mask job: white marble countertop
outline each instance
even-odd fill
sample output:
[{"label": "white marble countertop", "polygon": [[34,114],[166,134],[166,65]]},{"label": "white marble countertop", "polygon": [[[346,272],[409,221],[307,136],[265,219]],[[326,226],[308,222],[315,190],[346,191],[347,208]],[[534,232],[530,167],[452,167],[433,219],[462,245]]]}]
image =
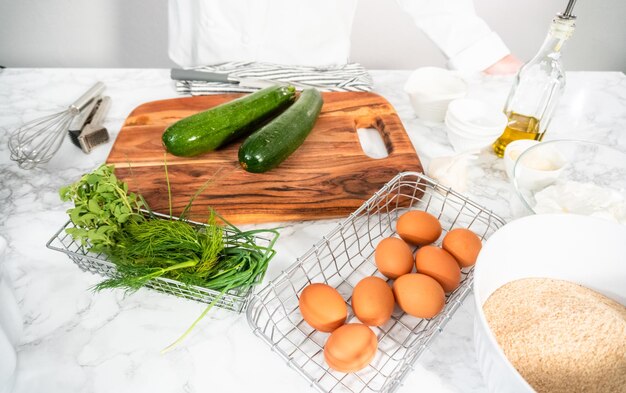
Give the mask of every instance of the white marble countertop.
[{"label": "white marble countertop", "polygon": [[[93,293],[88,289],[101,279],[97,276],[82,272],[65,255],[46,249],[45,244],[67,219],[65,205],[58,199],[58,189],[104,161],[113,141],[85,156],[66,139],[59,153],[46,167],[29,171],[21,170],[10,160],[7,146],[8,132],[26,120],[62,109],[98,79],[105,83],[113,104],[105,124],[114,138],[128,113],[142,102],[178,96],[166,69],[7,69],[0,72],[0,229],[0,234],[9,241],[5,268],[13,283],[25,324],[21,344],[18,348],[18,369],[14,392],[228,392],[261,391],[281,392],[312,391],[304,379],[291,369],[251,332],[244,316],[215,309],[203,320],[187,340],[174,351],[162,356],[159,351],[184,331],[203,309],[203,305],[146,290],[124,297],[122,291]],[[546,139],[571,138],[604,142],[626,152],[626,77],[621,73],[581,73],[568,73],[568,85]],[[473,305],[470,295],[445,328],[418,360],[399,391],[456,392],[484,392],[486,388],[476,364],[472,335]],[[397,110],[423,163],[427,166],[431,158],[454,154],[441,124],[423,122],[415,118],[402,88],[409,71],[374,71],[375,91],[387,98]],[[478,175],[472,177],[466,194],[507,220],[516,217],[515,197],[506,179],[502,161],[486,151],[475,164]],[[274,278],[334,226],[336,221],[293,223],[283,229],[277,247],[278,254],[270,264],[266,280]],[[470,76],[470,95],[502,106],[511,84],[511,78]]]}]

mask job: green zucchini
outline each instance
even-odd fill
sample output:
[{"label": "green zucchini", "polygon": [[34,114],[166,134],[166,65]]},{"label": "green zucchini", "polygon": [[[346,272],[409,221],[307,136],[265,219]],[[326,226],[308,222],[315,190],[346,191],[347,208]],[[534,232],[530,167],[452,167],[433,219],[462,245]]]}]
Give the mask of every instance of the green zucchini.
[{"label": "green zucchini", "polygon": [[234,139],[248,134],[260,123],[281,111],[295,99],[295,87],[272,86],[177,121],[166,129],[162,136],[162,141],[168,151],[177,156],[195,156],[213,150]]},{"label": "green zucchini", "polygon": [[305,89],[291,106],[263,127],[248,137],[240,147],[238,155],[240,164],[247,172],[258,173],[265,172],[276,167],[297,149],[304,141],[311,131],[320,113],[324,101],[319,91],[315,89]]}]

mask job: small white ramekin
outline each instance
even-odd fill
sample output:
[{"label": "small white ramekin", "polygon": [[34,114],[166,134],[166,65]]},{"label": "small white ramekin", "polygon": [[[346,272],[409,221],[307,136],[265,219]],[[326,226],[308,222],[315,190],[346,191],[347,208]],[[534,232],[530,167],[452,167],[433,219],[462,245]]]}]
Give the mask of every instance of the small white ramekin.
[{"label": "small white ramekin", "polygon": [[[544,145],[540,142],[535,140],[518,140],[509,143],[506,148],[504,154],[505,169],[511,181],[515,180],[522,189],[533,191],[547,186],[553,183],[560,177],[561,173],[567,164],[566,158],[556,149],[548,145]],[[541,163],[550,164],[550,169],[540,167]]]},{"label": "small white ramekin", "polygon": [[514,166],[517,160],[522,153],[527,149],[541,142],[531,139],[523,139],[510,142],[506,147],[503,158],[505,166],[506,173],[510,180],[513,180],[513,172]]}]

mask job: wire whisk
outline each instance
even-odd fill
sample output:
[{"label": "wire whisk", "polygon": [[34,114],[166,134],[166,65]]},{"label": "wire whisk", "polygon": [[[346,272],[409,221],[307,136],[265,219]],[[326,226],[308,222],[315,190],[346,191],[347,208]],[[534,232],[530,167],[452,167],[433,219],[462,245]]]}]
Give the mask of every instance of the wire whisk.
[{"label": "wire whisk", "polygon": [[10,135],[8,144],[11,155],[11,160],[16,161],[19,167],[25,169],[32,169],[39,165],[49,162],[59,149],[73,119],[91,102],[102,93],[105,87],[102,82],[98,82],[86,92],[65,110],[61,112],[27,122],[17,129]]}]

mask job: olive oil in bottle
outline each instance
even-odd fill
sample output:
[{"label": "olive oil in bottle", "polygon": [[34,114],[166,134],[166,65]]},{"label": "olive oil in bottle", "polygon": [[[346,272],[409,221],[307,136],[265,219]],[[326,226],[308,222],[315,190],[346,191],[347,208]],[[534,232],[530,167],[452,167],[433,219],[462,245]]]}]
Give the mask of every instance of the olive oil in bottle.
[{"label": "olive oil in bottle", "polygon": [[507,125],[503,133],[493,145],[494,152],[500,157],[504,156],[504,151],[508,143],[516,140],[525,139],[529,139],[541,141],[544,132],[540,132],[540,123],[537,118],[520,114],[513,112],[507,113],[508,120]]},{"label": "olive oil in bottle", "polygon": [[576,0],[570,0],[564,13],[556,15],[552,21],[549,32],[542,46],[536,55],[522,66],[516,77],[506,102],[504,110],[508,117],[508,123],[502,135],[493,145],[493,150],[499,157],[503,157],[506,146],[512,141],[520,139],[530,139],[541,140],[550,122],[552,116],[565,85],[565,74],[560,63],[561,50],[565,41],[570,38],[574,31],[576,18],[572,13]]}]

